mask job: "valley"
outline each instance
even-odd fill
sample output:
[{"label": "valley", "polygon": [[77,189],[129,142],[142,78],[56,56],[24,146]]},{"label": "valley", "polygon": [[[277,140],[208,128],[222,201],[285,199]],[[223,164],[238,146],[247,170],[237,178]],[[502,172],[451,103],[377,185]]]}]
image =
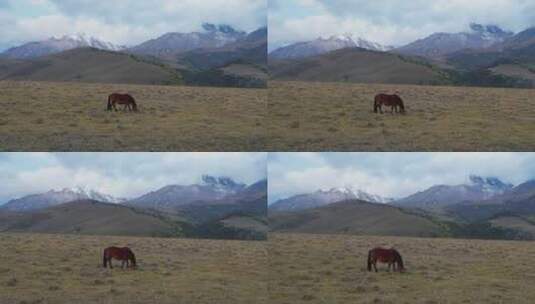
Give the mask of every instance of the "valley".
[{"label": "valley", "polygon": [[[0,302],[7,304],[34,303],[173,303],[268,303],[267,277],[268,271],[267,242],[224,241],[158,238],[33,234],[23,233],[0,233],[0,254],[2,261],[0,268]],[[119,261],[114,261],[114,269],[106,269],[102,267],[102,250],[111,245],[130,247],[136,255],[138,266],[137,270],[121,269]]]},{"label": "valley", "polygon": [[[268,100],[267,149],[274,151],[314,151],[325,150],[348,151],[531,151],[535,148],[531,136],[535,130],[533,116],[535,105],[535,90],[466,87],[366,84],[278,81],[269,81]],[[407,110],[407,115],[373,114],[373,97],[379,93],[398,93],[404,100]]]},{"label": "valley", "polygon": [[[191,151],[261,151],[265,144],[265,135],[267,91],[260,89],[219,88],[177,86],[135,85],[118,84],[55,82],[13,81],[0,81],[0,126],[3,130],[0,134],[0,150],[5,151]],[[135,97],[140,109],[139,113],[106,112],[107,96],[115,92],[129,93]]]},{"label": "valley", "polygon": [[[535,251],[532,242],[490,241],[451,239],[363,236],[272,233],[269,238],[270,249],[269,276],[270,303],[369,303],[445,303],[530,303],[535,294],[531,287],[535,277],[531,270]],[[366,263],[368,250],[378,246],[396,248],[402,255],[406,269],[405,273],[386,272],[386,265],[378,264],[379,273],[368,272]]]}]

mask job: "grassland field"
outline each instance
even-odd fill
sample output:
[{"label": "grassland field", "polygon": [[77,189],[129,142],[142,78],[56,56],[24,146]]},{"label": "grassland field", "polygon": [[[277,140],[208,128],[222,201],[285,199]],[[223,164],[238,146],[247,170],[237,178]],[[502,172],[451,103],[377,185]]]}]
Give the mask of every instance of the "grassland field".
[{"label": "grassland field", "polygon": [[[267,146],[270,151],[483,151],[533,151],[535,147],[535,90],[519,89],[402,85],[294,82],[270,81],[268,91]],[[373,104],[374,96],[380,93],[398,93],[404,100],[407,110],[406,115],[373,114]]]},{"label": "grassland field", "polygon": [[[263,89],[214,88],[202,87],[134,85],[46,82],[0,81],[0,151],[261,151],[265,145],[267,91]],[[118,112],[106,112],[108,95],[114,92],[128,93],[134,96],[139,106],[140,113]]]},{"label": "grassland field", "polygon": [[[178,239],[62,235],[28,234],[9,234],[1,233],[0,238],[0,304],[35,304],[82,303],[86,304],[137,303],[209,304],[220,303],[268,303],[267,286],[267,242],[222,241]],[[120,269],[120,262],[115,260],[113,269],[102,268],[102,250],[111,245],[128,246],[134,250],[138,261],[138,270]]]},{"label": "grassland field", "polygon": [[[313,303],[411,303],[441,304],[447,303],[532,303],[535,298],[535,273],[534,269],[535,247],[533,242],[495,241],[359,236],[335,235],[290,234],[271,234],[269,252],[269,281],[270,303],[284,304]],[[387,272],[385,264],[378,264],[379,273],[368,272],[366,263],[368,250],[377,246],[394,247],[402,254],[407,271],[403,273]]]}]

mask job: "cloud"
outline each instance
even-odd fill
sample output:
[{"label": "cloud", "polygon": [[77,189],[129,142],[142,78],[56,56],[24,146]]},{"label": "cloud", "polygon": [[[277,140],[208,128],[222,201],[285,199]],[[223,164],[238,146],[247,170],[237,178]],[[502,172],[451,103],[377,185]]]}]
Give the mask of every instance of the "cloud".
[{"label": "cloud", "polygon": [[250,184],[266,177],[266,153],[1,153],[0,158],[0,170],[3,174],[0,178],[0,203],[4,203],[10,199],[30,194],[45,192],[51,189],[59,189],[80,186],[88,187],[107,194],[122,197],[134,197],[170,184],[191,184],[200,181],[200,177],[205,174],[217,176],[229,176],[240,182]]},{"label": "cloud", "polygon": [[458,32],[467,30],[469,23],[474,22],[485,24],[496,24],[514,31],[520,31],[535,25],[535,2],[523,0],[498,0],[494,1],[480,0],[467,1],[461,0],[437,0],[432,2],[425,0],[414,0],[410,1],[398,0],[373,1],[361,0],[297,0],[281,1],[277,0],[270,4],[270,49],[279,46],[298,41],[309,40],[322,36],[351,33],[355,36],[388,45],[402,45],[424,37],[436,32]]},{"label": "cloud", "polygon": [[270,154],[268,161],[269,195],[269,203],[297,194],[313,192],[322,189],[326,190],[336,187],[351,186],[375,194],[396,198],[403,197],[437,184],[449,184],[453,185],[467,182],[469,175],[494,176],[511,183],[516,184],[535,178],[535,153],[308,153],[304,154],[296,153],[282,153],[280,154]]},{"label": "cloud", "polygon": [[30,41],[47,39],[52,36],[61,36],[65,34],[86,33],[95,37],[118,44],[134,45],[162,35],[167,32],[188,32],[200,30],[202,23],[207,22],[219,24],[228,24],[242,30],[251,31],[267,24],[267,5],[266,0],[211,0],[203,1],[183,0],[179,1],[173,0],[144,1],[132,0],[113,1],[97,0],[9,0],[0,6],[0,47],[14,46]]}]

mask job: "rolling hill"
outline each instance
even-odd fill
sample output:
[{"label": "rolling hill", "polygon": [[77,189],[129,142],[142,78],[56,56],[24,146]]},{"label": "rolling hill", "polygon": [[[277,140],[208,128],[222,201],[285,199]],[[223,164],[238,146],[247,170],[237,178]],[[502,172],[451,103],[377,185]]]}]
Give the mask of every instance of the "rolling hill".
[{"label": "rolling hill", "polygon": [[0,66],[0,80],[22,80],[45,81],[64,81],[110,83],[143,84],[155,84],[166,85],[182,83],[181,75],[175,71],[162,65],[143,60],[135,56],[92,48],[80,48],[60,53],[24,61],[12,61],[3,60]]},{"label": "rolling hill", "polygon": [[351,48],[334,51],[323,55],[297,60],[269,60],[270,72],[273,78],[279,80],[333,82],[370,83],[422,84],[450,84],[449,74],[442,70],[420,59],[382,52],[371,51],[358,48]]},{"label": "rolling hill", "polygon": [[476,49],[462,50],[446,55],[445,60],[448,65],[452,66],[461,71],[467,72],[467,76],[473,78],[486,76],[488,77],[492,76],[500,81],[499,77],[505,78],[500,82],[507,80],[514,85],[518,86],[531,87],[535,86],[535,28],[530,28],[491,46],[484,49]]},{"label": "rolling hill", "polygon": [[162,215],[120,205],[104,203],[92,200],[75,201],[33,212],[25,213],[11,213],[1,212],[0,217],[3,218],[3,223],[0,227],[5,232],[28,232],[74,234],[101,235],[157,236],[181,236],[185,234],[181,231],[189,224],[177,217],[167,217]]},{"label": "rolling hill", "polygon": [[425,217],[405,211],[405,210],[387,205],[370,203],[364,201],[352,200],[332,204],[328,206],[288,213],[269,212],[270,231],[281,232],[327,234],[351,234],[374,235],[411,236],[438,236],[447,234],[443,227]]}]

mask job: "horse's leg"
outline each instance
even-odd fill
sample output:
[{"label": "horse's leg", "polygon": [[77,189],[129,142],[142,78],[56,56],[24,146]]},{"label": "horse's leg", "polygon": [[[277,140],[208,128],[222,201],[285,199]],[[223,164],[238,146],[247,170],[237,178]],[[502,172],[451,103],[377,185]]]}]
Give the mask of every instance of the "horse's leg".
[{"label": "horse's leg", "polygon": [[374,269],[377,274],[378,270],[376,266],[377,262],[375,261],[373,264]]},{"label": "horse's leg", "polygon": [[388,272],[391,272],[391,268],[392,264],[390,263],[388,263]]},{"label": "horse's leg", "polygon": [[109,258],[109,263],[110,269],[113,269],[112,261],[112,257]]}]

